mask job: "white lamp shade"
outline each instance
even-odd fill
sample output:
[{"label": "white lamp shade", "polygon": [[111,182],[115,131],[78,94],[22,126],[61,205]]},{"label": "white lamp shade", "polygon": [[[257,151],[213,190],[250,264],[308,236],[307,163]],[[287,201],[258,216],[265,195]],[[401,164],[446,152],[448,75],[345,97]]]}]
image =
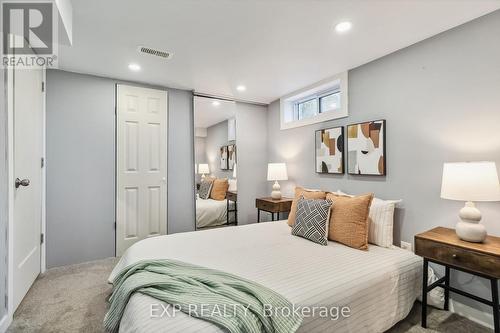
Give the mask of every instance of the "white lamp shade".
[{"label": "white lamp shade", "polygon": [[441,193],[441,197],[445,199],[465,201],[500,201],[500,186],[496,166],[494,162],[463,162],[459,163],[445,163],[443,167],[443,171]]},{"label": "white lamp shade", "polygon": [[233,178],[237,178],[237,165],[235,162],[233,169]]},{"label": "white lamp shade", "polygon": [[208,174],[210,173],[209,166],[208,164],[199,164],[198,169],[198,173],[201,174]]},{"label": "white lamp shade", "polygon": [[286,164],[284,163],[269,163],[268,165],[268,169],[267,180],[270,181],[288,180],[287,169]]}]

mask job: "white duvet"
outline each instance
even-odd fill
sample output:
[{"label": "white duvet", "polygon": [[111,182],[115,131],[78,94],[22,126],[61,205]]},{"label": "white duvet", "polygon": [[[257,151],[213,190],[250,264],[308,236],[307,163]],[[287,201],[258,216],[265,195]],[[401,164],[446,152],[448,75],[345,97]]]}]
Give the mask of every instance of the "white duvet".
[{"label": "white duvet", "polygon": [[[196,224],[197,228],[201,228],[205,227],[222,225],[227,223],[227,199],[223,200],[203,199],[196,199]],[[233,201],[230,203],[234,205]]]},{"label": "white duvet", "polygon": [[[384,248],[371,245],[368,251],[357,250],[332,242],[326,247],[291,235],[290,228],[285,221],[279,221],[235,227],[183,233],[146,239],[133,245],[125,254],[110,275],[110,281],[121,269],[142,259],[170,258],[231,273],[252,280],[276,291],[298,306],[321,306],[334,308],[349,307],[351,316],[333,320],[329,317],[314,316],[305,318],[299,332],[383,332],[405,317],[409,312],[419,292],[421,283],[421,259],[411,252],[395,248]],[[162,303],[137,292],[129,301],[120,325],[120,332],[222,332],[222,329],[208,322],[179,313],[174,317],[151,318],[151,304]]]}]

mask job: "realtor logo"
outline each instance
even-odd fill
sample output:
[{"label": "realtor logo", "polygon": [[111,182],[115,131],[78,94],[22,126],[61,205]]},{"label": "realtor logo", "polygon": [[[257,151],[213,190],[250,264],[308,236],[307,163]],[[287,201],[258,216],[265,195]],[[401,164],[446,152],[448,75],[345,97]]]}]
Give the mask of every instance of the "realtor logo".
[{"label": "realtor logo", "polygon": [[2,2],[2,35],[3,39],[2,46],[2,65],[5,67],[13,66],[20,67],[31,67],[36,66],[55,67],[55,61],[57,58],[55,52],[55,45],[57,29],[57,17],[54,12],[54,6],[52,2]]}]

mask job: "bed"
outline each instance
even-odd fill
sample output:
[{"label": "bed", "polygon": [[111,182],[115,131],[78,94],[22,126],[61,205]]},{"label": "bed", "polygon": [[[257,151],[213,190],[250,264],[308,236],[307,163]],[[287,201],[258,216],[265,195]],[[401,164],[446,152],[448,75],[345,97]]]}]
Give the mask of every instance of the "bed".
[{"label": "bed", "polygon": [[[196,201],[196,227],[199,228],[212,227],[222,225],[227,223],[227,199],[223,200],[205,199],[199,199],[199,197]],[[234,205],[234,202],[230,202],[230,209],[232,209]]]},{"label": "bed", "polygon": [[[250,279],[276,291],[293,303],[302,306],[350,307],[350,317],[341,317],[337,320],[318,316],[304,318],[300,332],[383,332],[407,316],[419,292],[421,283],[421,259],[411,252],[396,248],[384,248],[371,245],[368,251],[359,251],[331,241],[326,247],[292,235],[286,221],[279,221],[228,228],[222,228],[150,238],[134,244],[121,259],[110,275],[109,282],[123,268],[140,260],[168,258],[220,270]],[[120,332],[223,332],[220,328],[208,322],[179,313],[174,317],[151,318],[151,304],[157,304],[162,302],[137,292],[130,299],[121,321]]]}]

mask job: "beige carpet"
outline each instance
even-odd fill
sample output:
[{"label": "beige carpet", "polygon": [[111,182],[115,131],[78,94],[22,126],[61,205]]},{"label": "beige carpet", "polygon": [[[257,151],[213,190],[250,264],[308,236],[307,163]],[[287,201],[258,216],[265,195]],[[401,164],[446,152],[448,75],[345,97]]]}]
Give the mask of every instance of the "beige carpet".
[{"label": "beige carpet", "polygon": [[[59,332],[63,333],[80,332],[103,332],[102,323],[107,307],[106,299],[110,292],[110,287],[107,283],[107,278],[117,261],[116,257],[87,263],[51,269],[38,278],[14,315],[14,322],[7,332]],[[430,309],[428,319],[429,329],[421,329],[420,324],[420,306],[417,302],[409,316],[390,330],[390,333],[448,332],[453,333],[491,333],[492,331],[460,316],[447,312],[434,309]]]}]

